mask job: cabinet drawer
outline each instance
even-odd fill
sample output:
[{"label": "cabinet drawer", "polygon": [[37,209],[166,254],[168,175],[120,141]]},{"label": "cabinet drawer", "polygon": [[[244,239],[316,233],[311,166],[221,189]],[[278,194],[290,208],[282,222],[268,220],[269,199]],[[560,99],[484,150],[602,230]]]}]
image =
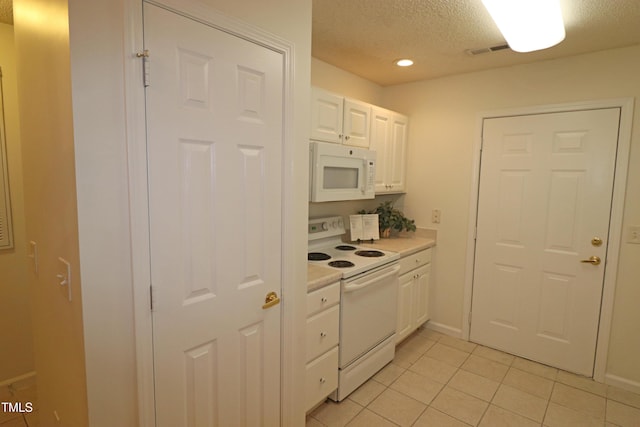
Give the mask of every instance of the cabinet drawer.
[{"label": "cabinet drawer", "polygon": [[307,294],[307,314],[310,316],[333,305],[337,304],[340,300],[340,282],[336,283],[314,291]]},{"label": "cabinet drawer", "polygon": [[431,262],[431,248],[412,254],[407,256],[400,259],[400,270],[399,274],[401,275],[414,269]]},{"label": "cabinet drawer", "polygon": [[313,406],[323,400],[337,388],[338,384],[338,346],[320,357],[307,364],[306,368],[305,389],[305,407],[306,411],[310,410]]},{"label": "cabinet drawer", "polygon": [[337,345],[339,341],[339,304],[334,306],[318,314],[307,319],[307,345],[306,347],[307,361],[314,359],[331,348]]}]

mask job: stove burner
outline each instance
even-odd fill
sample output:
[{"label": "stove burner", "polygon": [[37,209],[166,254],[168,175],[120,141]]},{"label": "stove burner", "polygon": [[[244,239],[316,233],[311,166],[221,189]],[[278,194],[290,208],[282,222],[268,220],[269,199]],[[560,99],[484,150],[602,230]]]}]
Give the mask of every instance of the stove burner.
[{"label": "stove burner", "polygon": [[383,252],[375,250],[360,250],[355,252],[355,254],[360,256],[367,257],[381,257],[385,255]]},{"label": "stove burner", "polygon": [[327,260],[331,258],[331,256],[325,253],[319,252],[312,252],[308,253],[308,260],[311,261],[322,261]]},{"label": "stove burner", "polygon": [[356,247],[349,245],[340,245],[335,247],[335,249],[339,250],[348,251],[355,250],[356,248]]},{"label": "stove burner", "polygon": [[337,261],[332,261],[328,263],[329,266],[337,268],[344,268],[353,267],[355,266],[352,262],[344,260],[335,260]]}]

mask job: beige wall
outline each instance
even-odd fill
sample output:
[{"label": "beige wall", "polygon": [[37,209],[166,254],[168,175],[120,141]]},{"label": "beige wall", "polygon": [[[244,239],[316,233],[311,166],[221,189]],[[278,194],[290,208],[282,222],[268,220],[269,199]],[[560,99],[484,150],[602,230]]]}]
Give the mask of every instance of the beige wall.
[{"label": "beige wall", "polygon": [[[23,163],[26,239],[37,242],[39,259],[38,274],[31,268],[27,273],[33,311],[34,350],[39,396],[37,408],[41,425],[56,425],[54,410],[66,426],[87,426],[84,353],[83,348],[82,309],[77,226],[74,157],[72,122],[67,7],[66,0],[14,0],[15,34]],[[72,302],[67,299],[67,288],[59,285],[56,276],[60,271],[58,256],[71,262]]]},{"label": "beige wall", "polygon": [[315,58],[312,58],[311,79],[311,85],[348,97],[381,106],[382,101],[383,89],[381,86]]},{"label": "beige wall", "polygon": [[[385,88],[384,99],[390,108],[410,114],[410,141],[408,153],[408,192],[405,203],[407,214],[415,218],[418,226],[438,229],[437,264],[434,269],[433,321],[454,331],[462,329],[465,264],[472,164],[472,147],[478,136],[478,118],[480,111],[580,101],[640,96],[640,45],[562,59],[455,76]],[[637,307],[640,296],[640,262],[640,246],[622,242],[621,248],[607,374],[610,379],[615,377],[640,391],[640,312]],[[640,109],[636,104],[624,215],[624,228],[640,223]],[[430,223],[431,211],[436,208],[442,210],[442,221],[439,225]]]},{"label": "beige wall", "polygon": [[7,153],[13,222],[14,249],[0,250],[0,323],[0,342],[2,346],[0,353],[0,383],[2,383],[34,371],[32,326],[26,275],[27,266],[23,191],[22,166],[17,91],[17,75],[15,57],[13,26],[6,24],[0,24],[0,65],[2,76]]}]

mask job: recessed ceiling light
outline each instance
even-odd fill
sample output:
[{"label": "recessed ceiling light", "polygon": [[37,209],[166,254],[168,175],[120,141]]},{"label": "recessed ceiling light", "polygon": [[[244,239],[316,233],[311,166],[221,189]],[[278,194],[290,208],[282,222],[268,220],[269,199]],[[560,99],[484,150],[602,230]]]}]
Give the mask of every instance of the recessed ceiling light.
[{"label": "recessed ceiling light", "polygon": [[400,59],[395,62],[397,66],[403,67],[407,67],[412,65],[415,63],[410,59]]}]

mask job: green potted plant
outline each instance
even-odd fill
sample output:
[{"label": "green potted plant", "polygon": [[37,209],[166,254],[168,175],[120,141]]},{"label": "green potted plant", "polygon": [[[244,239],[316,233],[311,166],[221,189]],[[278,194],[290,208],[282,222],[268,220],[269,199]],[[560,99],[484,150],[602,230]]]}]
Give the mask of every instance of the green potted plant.
[{"label": "green potted plant", "polygon": [[[375,210],[368,212],[370,214],[378,214],[379,220],[380,237],[389,237],[392,231],[396,231],[399,232],[404,230],[409,231],[416,231],[415,221],[404,216],[403,212],[393,207],[393,201],[385,201],[378,206]],[[360,210],[359,214],[363,214],[368,213],[364,210]]]}]

